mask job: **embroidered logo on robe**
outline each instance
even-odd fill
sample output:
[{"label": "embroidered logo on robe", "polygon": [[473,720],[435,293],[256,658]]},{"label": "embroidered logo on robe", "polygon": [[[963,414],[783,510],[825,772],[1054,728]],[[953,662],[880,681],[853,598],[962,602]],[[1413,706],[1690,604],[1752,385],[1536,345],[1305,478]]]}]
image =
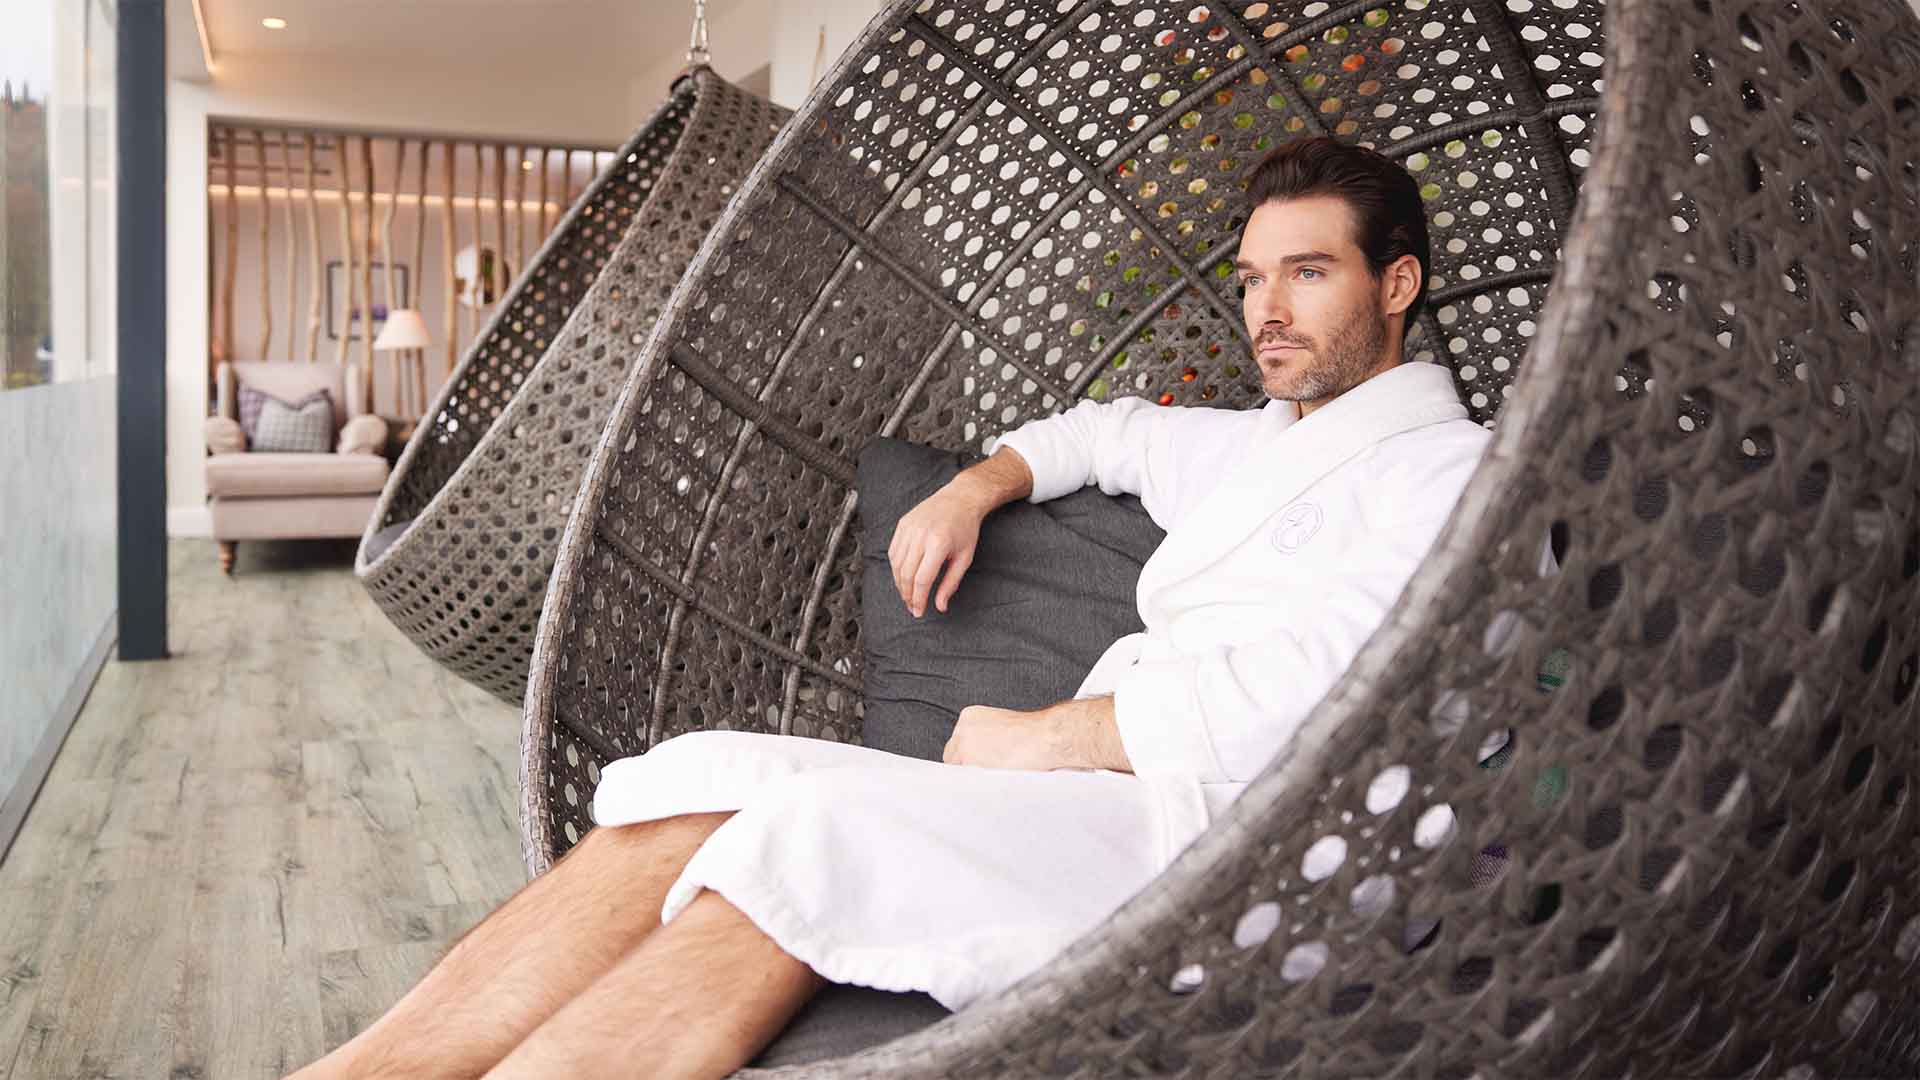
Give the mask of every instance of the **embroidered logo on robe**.
[{"label": "embroidered logo on robe", "polygon": [[1271,536],[1272,545],[1283,554],[1291,554],[1301,550],[1318,532],[1324,522],[1324,513],[1318,505],[1310,502],[1301,502],[1290,505],[1279,514],[1279,521]]}]

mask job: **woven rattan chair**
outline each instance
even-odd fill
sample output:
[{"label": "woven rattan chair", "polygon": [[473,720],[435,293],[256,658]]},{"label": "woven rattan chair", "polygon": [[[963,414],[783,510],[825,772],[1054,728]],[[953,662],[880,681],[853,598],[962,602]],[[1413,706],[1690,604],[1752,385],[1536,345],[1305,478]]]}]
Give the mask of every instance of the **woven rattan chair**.
[{"label": "woven rattan chair", "polygon": [[393,623],[430,655],[466,679],[516,705],[522,701],[535,630],[558,542],[588,457],[603,428],[624,374],[703,237],[787,114],[699,66],[677,82],[667,103],[636,133],[560,222],[474,341],[404,450],[363,538],[355,566],[360,580]]},{"label": "woven rattan chair", "polygon": [[[1497,423],[1493,447],[1432,554],[1342,682],[1227,816],[1105,925],[1003,997],[801,1075],[859,1076],[1911,1077],[1920,1064],[1920,827],[1914,789],[1920,624],[1920,195],[1920,24],[1897,0],[1312,3],[912,0],[885,11],[795,117],[708,238],[624,387],[565,536],[535,650],[524,741],[527,862],[538,873],[582,835],[600,764],[692,729],[727,727],[857,741],[861,676],[852,456],[875,433],[963,447],[1087,396],[1245,407],[1259,398],[1226,268],[1245,211],[1237,184],[1264,149],[1294,132],[1372,143],[1416,172],[1432,213],[1434,303],[1413,350],[1452,367],[1474,416]],[[1302,860],[1315,845],[1346,853],[1331,878],[1307,881]],[[1558,538],[1559,572],[1538,572],[1540,537]]]}]

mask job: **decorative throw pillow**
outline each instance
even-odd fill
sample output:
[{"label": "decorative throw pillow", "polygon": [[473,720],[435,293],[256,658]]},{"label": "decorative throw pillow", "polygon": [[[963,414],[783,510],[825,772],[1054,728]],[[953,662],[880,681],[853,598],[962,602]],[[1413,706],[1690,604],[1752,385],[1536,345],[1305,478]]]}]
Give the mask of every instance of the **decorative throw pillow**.
[{"label": "decorative throw pillow", "polygon": [[960,453],[881,437],[866,445],[858,464],[863,569],[861,611],[865,674],[863,730],[866,746],[938,761],[960,710],[974,704],[1023,709],[1040,708],[1071,697],[1098,657],[1118,638],[1143,629],[1136,608],[1136,585],[1141,568],[1165,536],[1134,497],[1110,497],[1094,487],[1038,505],[1021,500],[1004,506],[984,521],[976,556],[943,615],[929,602],[925,616],[914,620],[897,592],[887,554],[896,522],[973,460]]},{"label": "decorative throw pillow", "polygon": [[[238,388],[238,406],[239,422],[251,443],[256,438],[261,415],[266,402],[280,400],[266,393],[241,384]],[[330,421],[331,417],[332,398],[327,389],[321,388],[313,391],[296,401],[280,403],[294,410],[305,409],[315,398],[328,401]]]},{"label": "decorative throw pillow", "polygon": [[327,453],[332,451],[333,424],[330,399],[323,393],[303,399],[303,404],[296,408],[270,397],[262,405],[252,449],[257,452]]}]

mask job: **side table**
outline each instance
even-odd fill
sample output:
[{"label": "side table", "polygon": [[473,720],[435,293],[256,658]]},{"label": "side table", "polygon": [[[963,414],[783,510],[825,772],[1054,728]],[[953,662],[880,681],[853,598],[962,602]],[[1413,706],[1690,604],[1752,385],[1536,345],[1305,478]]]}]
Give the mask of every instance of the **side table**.
[{"label": "side table", "polygon": [[405,418],[382,416],[388,428],[388,438],[385,455],[390,463],[396,463],[419,422],[419,418]]}]

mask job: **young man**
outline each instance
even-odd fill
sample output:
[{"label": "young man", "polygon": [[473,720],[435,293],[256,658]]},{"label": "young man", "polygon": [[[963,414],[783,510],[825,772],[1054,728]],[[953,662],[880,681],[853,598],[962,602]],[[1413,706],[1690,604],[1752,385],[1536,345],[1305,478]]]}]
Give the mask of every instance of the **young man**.
[{"label": "young man", "polygon": [[1424,300],[1429,238],[1414,181],[1387,158],[1325,138],[1281,146],[1253,172],[1237,263],[1245,316],[1269,404],[1253,411],[1163,408],[1138,398],[1079,406],[1023,427],[901,520],[888,550],[900,596],[917,616],[955,601],[987,514],[1013,499],[1049,500],[1089,484],[1137,495],[1168,535],[1139,578],[1144,631],[1112,644],[1071,701],[1028,713],[979,705],[961,713],[941,764],[815,740],[730,732],[688,734],[606,768],[593,805],[597,827],[562,861],[472,932],[382,1020],[298,1076],[720,1076],[752,1059],[826,980],[928,993],[955,1010],[1023,978],[1149,883],[1282,747],[1374,630],[1426,553],[1483,453],[1488,433],[1467,419],[1445,367],[1401,361],[1404,334]]}]

